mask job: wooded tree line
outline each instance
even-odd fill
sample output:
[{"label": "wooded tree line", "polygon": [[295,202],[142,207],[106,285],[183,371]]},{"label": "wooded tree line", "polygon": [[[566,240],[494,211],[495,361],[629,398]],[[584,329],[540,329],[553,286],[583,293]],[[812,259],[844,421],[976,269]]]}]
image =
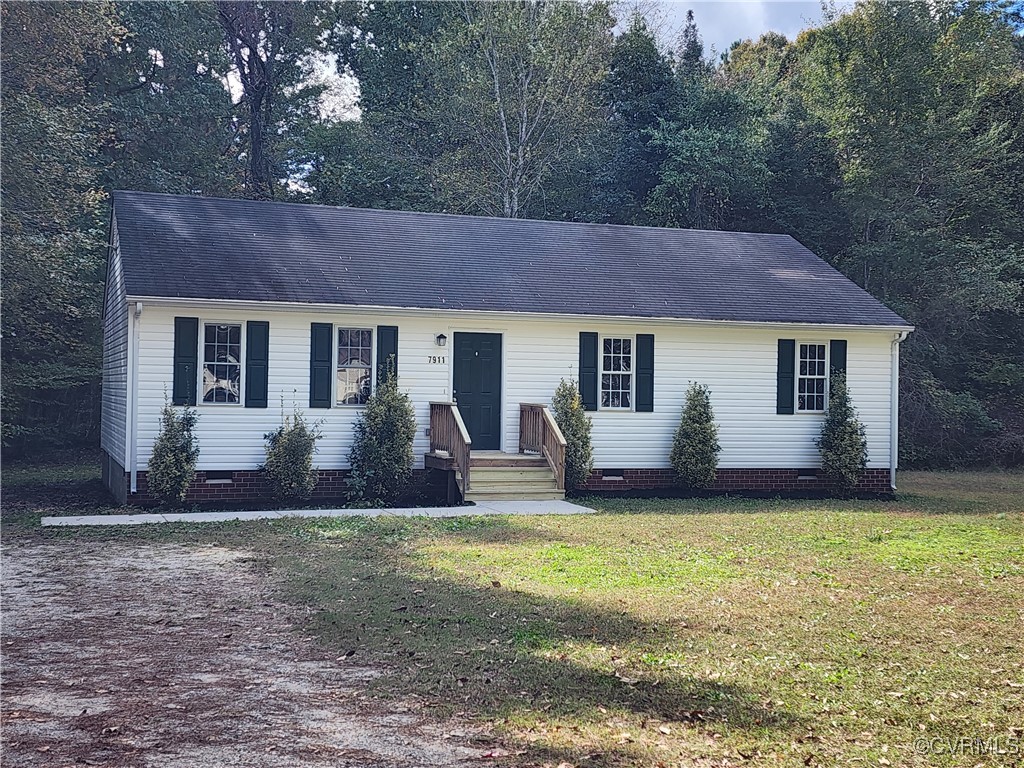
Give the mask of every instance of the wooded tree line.
[{"label": "wooded tree line", "polygon": [[[1024,462],[1024,22],[1010,4],[937,1],[926,4],[869,0],[790,41],[777,33],[737,44],[715,61],[706,54],[693,18],[670,47],[659,40],[643,17],[604,3],[265,2],[5,3],[2,7],[2,279],[3,445],[20,453],[97,439],[101,356],[100,332],[109,190],[119,188],[371,207],[648,225],[790,233],[917,326],[904,348],[901,379],[902,459],[905,465],[936,466]],[[358,80],[360,120],[342,119],[325,105],[324,62]]]}]

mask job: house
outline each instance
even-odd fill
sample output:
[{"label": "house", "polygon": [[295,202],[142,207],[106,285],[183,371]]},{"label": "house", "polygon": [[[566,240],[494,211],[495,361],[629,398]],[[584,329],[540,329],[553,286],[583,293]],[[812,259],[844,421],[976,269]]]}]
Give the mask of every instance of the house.
[{"label": "house", "polygon": [[869,460],[860,489],[882,493],[894,487],[897,447],[898,348],[911,326],[789,236],[478,217],[232,200],[123,191],[114,193],[104,314],[102,437],[105,483],[119,500],[146,501],[146,469],[165,402],[197,405],[201,458],[191,498],[242,500],[260,496],[264,438],[295,407],[320,424],[323,435],[315,460],[321,476],[318,495],[340,495],[354,426],[364,402],[391,362],[417,413],[416,469],[449,472],[470,499],[505,495],[561,496],[560,436],[547,409],[560,378],[576,378],[592,419],[595,468],[586,487],[596,490],[654,489],[673,485],[668,456],[689,381],[708,384],[721,437],[717,488],[790,491],[823,489],[816,440],[828,401],[830,371],[844,370],[868,438]]}]

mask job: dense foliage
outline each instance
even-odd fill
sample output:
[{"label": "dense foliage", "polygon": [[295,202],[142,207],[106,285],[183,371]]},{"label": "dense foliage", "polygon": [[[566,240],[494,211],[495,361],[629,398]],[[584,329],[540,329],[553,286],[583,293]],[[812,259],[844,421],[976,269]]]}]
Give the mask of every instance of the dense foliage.
[{"label": "dense foliage", "polygon": [[851,402],[844,374],[833,373],[830,383],[828,408],[817,443],[821,453],[821,468],[823,475],[839,489],[845,491],[853,491],[867,465],[867,443],[865,430]]},{"label": "dense foliage", "polygon": [[317,441],[322,437],[316,425],[309,425],[298,410],[290,417],[285,416],[282,424],[276,430],[265,435],[265,450],[266,456],[262,471],[267,484],[277,499],[307,499],[315,489],[318,481],[318,474],[312,463]]},{"label": "dense foliage", "polygon": [[[901,380],[903,464],[923,466],[1024,462],[1024,108],[1024,47],[1020,14],[1008,3],[862,1],[791,40],[775,33],[737,43],[715,63],[704,55],[697,19],[691,18],[670,51],[640,15],[616,21],[608,3],[359,2],[281,3],[199,0],[189,3],[7,3],[2,5],[3,211],[3,445],[22,450],[96,440],[107,195],[115,187],[377,207],[789,233],[906,317],[917,329],[903,346]],[[334,66],[359,102],[340,110],[322,74]]]},{"label": "dense foliage", "polygon": [[566,441],[565,476],[565,486],[567,490],[579,489],[586,483],[593,469],[593,453],[591,439],[591,419],[586,413],[576,381],[562,379],[557,387],[552,400],[552,414]]},{"label": "dense foliage", "polygon": [[165,405],[161,413],[161,424],[147,468],[146,482],[150,493],[164,504],[172,506],[181,504],[185,500],[188,490],[195,478],[197,463],[200,451],[194,433],[197,417],[195,409],[189,407],[181,408]]},{"label": "dense foliage", "polygon": [[406,493],[410,484],[414,459],[413,444],[416,433],[415,411],[408,395],[399,389],[397,376],[392,375],[374,389],[354,428],[354,440],[349,454],[350,472],[347,482],[354,502],[370,506],[390,506]]},{"label": "dense foliage", "polygon": [[697,383],[691,383],[687,390],[679,426],[676,431],[670,456],[670,462],[679,483],[688,488],[704,489],[713,485],[716,475],[720,445],[718,441],[718,429],[715,422],[708,387]]}]

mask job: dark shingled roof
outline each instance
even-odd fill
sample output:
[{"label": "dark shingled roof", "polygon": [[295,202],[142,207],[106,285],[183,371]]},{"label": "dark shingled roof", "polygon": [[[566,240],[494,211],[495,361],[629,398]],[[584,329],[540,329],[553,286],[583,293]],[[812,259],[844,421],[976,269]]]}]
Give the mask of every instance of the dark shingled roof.
[{"label": "dark shingled roof", "polygon": [[394,307],[717,320],[908,327],[908,323],[788,235],[671,229],[345,208],[118,191],[113,196],[127,295]]}]

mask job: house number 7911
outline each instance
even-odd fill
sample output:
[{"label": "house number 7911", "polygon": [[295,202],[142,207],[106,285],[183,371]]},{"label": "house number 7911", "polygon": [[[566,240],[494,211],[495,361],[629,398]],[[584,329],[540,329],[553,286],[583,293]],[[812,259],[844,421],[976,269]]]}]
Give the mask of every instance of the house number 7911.
[{"label": "house number 7911", "polygon": [[428,364],[446,364],[446,356],[436,356],[432,355],[428,357]]}]

